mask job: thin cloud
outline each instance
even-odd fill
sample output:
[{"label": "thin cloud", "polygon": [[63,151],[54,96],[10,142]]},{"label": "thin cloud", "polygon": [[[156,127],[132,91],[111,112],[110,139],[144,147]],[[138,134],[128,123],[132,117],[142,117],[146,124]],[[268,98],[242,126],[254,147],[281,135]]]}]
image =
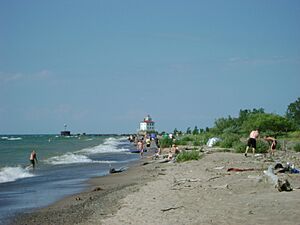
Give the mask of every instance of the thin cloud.
[{"label": "thin cloud", "polygon": [[20,73],[11,74],[7,73],[0,72],[0,84],[5,84],[11,82],[15,82],[20,80],[23,79],[24,75]]},{"label": "thin cloud", "polygon": [[53,73],[51,71],[47,70],[43,70],[41,71],[36,73],[31,76],[32,79],[43,80],[50,79],[48,78],[52,77]]},{"label": "thin cloud", "polygon": [[300,63],[300,59],[293,59],[277,56],[275,56],[271,58],[255,58],[257,59],[251,58],[246,58],[236,57],[232,57],[227,60],[227,64],[230,65],[250,65],[254,66],[261,65],[268,65],[281,64],[290,63],[294,64],[298,64]]},{"label": "thin cloud", "polygon": [[47,70],[41,70],[41,71],[34,73],[30,74],[20,73],[10,73],[0,72],[0,85],[3,84],[14,83],[22,81],[25,81],[30,80],[28,81],[37,80],[48,80],[53,74],[51,71]]},{"label": "thin cloud", "polygon": [[179,72],[186,72],[190,70],[193,66],[192,64],[184,63],[175,63],[173,64],[169,64],[168,66],[170,70],[173,70]]},{"label": "thin cloud", "polygon": [[158,34],[153,34],[154,37],[156,37],[168,39],[172,39],[188,41],[198,42],[203,41],[203,37],[200,37],[196,35],[190,34],[174,33],[156,33]]}]

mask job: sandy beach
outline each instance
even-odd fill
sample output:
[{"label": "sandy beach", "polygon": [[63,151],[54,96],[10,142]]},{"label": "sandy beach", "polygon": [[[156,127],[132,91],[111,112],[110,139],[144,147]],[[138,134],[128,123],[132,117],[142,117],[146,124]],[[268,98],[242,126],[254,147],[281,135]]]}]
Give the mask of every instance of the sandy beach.
[{"label": "sandy beach", "polygon": [[[244,155],[211,149],[203,154],[202,160],[179,163],[162,163],[158,160],[153,160],[149,158],[140,161],[126,171],[108,176],[94,178],[90,182],[90,186],[86,191],[66,198],[48,207],[18,217],[11,224],[17,225],[24,224],[30,225],[37,224],[42,225],[54,224],[58,225],[63,224],[97,225],[126,224],[219,224],[300,224],[299,208],[300,204],[300,174],[281,174],[279,178],[288,179],[294,191],[285,191],[279,192],[269,178],[264,175],[264,170],[275,163],[263,157],[244,157]],[[278,152],[276,157],[284,163],[290,160],[299,168],[299,153],[291,152]],[[238,168],[246,171],[227,171],[231,168]]]}]

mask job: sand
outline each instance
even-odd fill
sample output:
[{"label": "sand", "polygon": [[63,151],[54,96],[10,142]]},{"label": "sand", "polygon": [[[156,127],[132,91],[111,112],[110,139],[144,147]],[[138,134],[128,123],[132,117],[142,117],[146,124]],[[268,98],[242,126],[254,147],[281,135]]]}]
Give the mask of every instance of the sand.
[{"label": "sand", "polygon": [[[37,224],[41,225],[46,224],[66,225],[71,224],[89,225],[134,224],[214,224],[218,225],[227,224],[300,224],[300,174],[281,174],[280,178],[289,180],[294,189],[289,192],[279,192],[269,178],[264,175],[264,170],[274,163],[263,157],[245,157],[241,154],[209,150],[200,160],[181,163],[159,163],[159,160],[142,160],[125,172],[102,177],[95,178],[90,181],[91,186],[85,192],[68,197],[48,207],[16,218],[12,224],[26,224],[30,225]],[[299,153],[290,153],[280,152],[277,158],[283,162],[289,161],[293,162],[299,167]],[[227,172],[228,168],[252,169],[250,171],[236,172]]]}]

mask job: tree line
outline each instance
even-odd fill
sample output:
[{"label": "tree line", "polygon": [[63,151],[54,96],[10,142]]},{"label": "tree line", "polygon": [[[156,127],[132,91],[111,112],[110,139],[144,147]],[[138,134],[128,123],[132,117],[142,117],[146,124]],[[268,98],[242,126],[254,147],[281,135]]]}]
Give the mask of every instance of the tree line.
[{"label": "tree line", "polygon": [[[250,130],[258,129],[262,132],[271,135],[275,136],[282,135],[288,132],[300,130],[300,96],[296,101],[289,104],[286,111],[286,114],[283,116],[272,113],[267,113],[263,108],[255,109],[241,109],[237,118],[230,116],[223,118],[216,119],[212,128],[205,127],[205,129],[195,126],[193,130],[189,126],[185,133],[194,135],[201,134],[207,132],[217,135],[220,135],[226,133],[234,133],[240,135],[248,135]],[[185,132],[180,131],[175,128],[173,133],[179,135]]]}]

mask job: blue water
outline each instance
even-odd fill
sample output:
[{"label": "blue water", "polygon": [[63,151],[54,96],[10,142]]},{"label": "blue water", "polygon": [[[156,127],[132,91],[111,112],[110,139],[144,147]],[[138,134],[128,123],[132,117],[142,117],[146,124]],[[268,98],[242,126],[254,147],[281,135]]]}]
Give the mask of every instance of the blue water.
[{"label": "blue water", "polygon": [[[96,176],[100,176],[108,174],[110,164],[114,168],[128,167],[133,162],[139,159],[139,155],[130,153],[129,150],[133,148],[132,144],[124,137],[82,136],[66,137],[51,135],[0,135],[0,225],[8,223],[10,218],[19,213],[28,212],[37,208],[46,206],[68,195],[82,191],[87,185],[85,181],[90,178]],[[29,161],[29,157],[32,150],[37,152],[38,163],[35,170],[28,169]]]}]

